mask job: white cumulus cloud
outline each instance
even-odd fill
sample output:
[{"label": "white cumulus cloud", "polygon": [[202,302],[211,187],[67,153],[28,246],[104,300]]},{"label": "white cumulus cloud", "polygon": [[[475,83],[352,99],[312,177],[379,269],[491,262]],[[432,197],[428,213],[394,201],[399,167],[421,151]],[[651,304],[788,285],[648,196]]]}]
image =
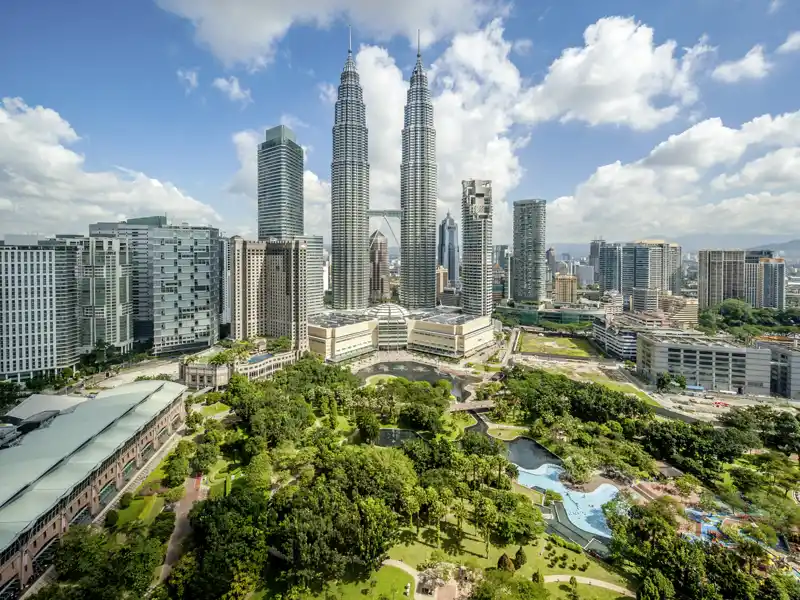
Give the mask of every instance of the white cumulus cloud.
[{"label": "white cumulus cloud", "polygon": [[[659,144],[644,158],[628,164],[617,162],[600,167],[569,196],[558,198],[548,206],[548,239],[580,240],[602,231],[608,239],[631,239],[653,235],[672,235],[716,232],[722,225],[726,233],[792,234],[800,214],[800,187],[797,183],[797,162],[800,149],[800,111],[779,116],[763,115],[736,128],[727,126],[718,118],[704,120]],[[742,166],[741,161],[746,156],[759,156]]]},{"label": "white cumulus cloud", "polygon": [[356,37],[361,30],[380,39],[387,39],[396,35],[405,36],[411,44],[416,45],[418,28],[422,30],[422,43],[424,47],[451,34],[476,27],[486,15],[502,6],[499,0],[408,0],[401,2],[390,0],[297,0],[290,2],[274,0],[155,0],[161,8],[188,20],[193,24],[197,41],[208,48],[227,66],[242,64],[253,70],[265,67],[274,57],[277,44],[294,24],[308,24],[325,27],[337,19],[342,19],[353,25]]},{"label": "white cumulus cloud", "polygon": [[796,31],[789,34],[785,42],[777,49],[777,53],[784,54],[800,51],[800,31]]},{"label": "white cumulus cloud", "polygon": [[88,171],[84,165],[84,156],[71,148],[80,141],[79,135],[57,111],[40,106],[29,106],[20,98],[4,98],[0,104],[0,203],[2,229],[0,233],[21,232],[49,234],[62,233],[88,233],[87,226],[91,222],[165,213],[172,219],[215,224],[221,219],[213,208],[188,196],[173,184],[148,177],[143,173],[120,168],[113,171]]},{"label": "white cumulus cloud", "polygon": [[237,77],[231,76],[227,78],[215,78],[212,85],[228,97],[231,101],[241,103],[243,107],[252,102],[251,92],[249,89],[242,87]]},{"label": "white cumulus cloud", "polygon": [[724,83],[736,83],[743,80],[755,80],[762,79],[767,76],[774,65],[766,58],[764,47],[759,44],[750,49],[745,56],[738,60],[725,62],[717,66],[712,73],[712,78]]}]

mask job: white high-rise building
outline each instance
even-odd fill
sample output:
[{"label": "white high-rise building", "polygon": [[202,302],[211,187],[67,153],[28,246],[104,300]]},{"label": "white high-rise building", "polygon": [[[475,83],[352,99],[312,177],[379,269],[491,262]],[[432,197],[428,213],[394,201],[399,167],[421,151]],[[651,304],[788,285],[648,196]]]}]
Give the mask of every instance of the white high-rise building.
[{"label": "white high-rise building", "polygon": [[331,174],[331,219],[332,223],[331,252],[333,306],[336,310],[367,309],[369,302],[369,271],[368,232],[369,188],[368,136],[363,92],[350,48],[341,77],[335,109]]},{"label": "white high-rise building", "polygon": [[436,306],[436,220],[437,186],[436,139],[434,125],[433,108],[427,77],[422,64],[421,55],[418,50],[416,64],[412,72],[404,113],[404,127],[402,133],[401,192],[401,238],[400,303],[409,309],[428,308]]},{"label": "white high-rise building", "polygon": [[130,245],[132,261],[132,277],[131,284],[134,336],[137,341],[145,341],[153,338],[153,286],[152,257],[150,253],[150,232],[155,228],[167,226],[167,218],[163,216],[153,216],[149,217],[133,218],[120,222],[103,222],[92,224],[89,229],[90,236],[110,237],[118,237],[127,239]]},{"label": "white high-rise building", "polygon": [[462,180],[462,306],[464,314],[480,316],[491,315],[493,304],[492,299],[493,279],[492,210],[492,193],[491,180]]},{"label": "white high-rise building", "polygon": [[307,249],[306,254],[307,264],[305,293],[307,297],[307,312],[309,316],[315,315],[323,311],[324,307],[323,240],[322,236],[303,235],[292,238],[300,241],[305,242]]},{"label": "white high-rise building", "polygon": [[513,299],[539,302],[545,299],[548,267],[545,246],[546,224],[546,201],[540,199],[519,200],[514,203],[513,224],[513,244],[514,266],[512,273],[513,283]]},{"label": "white high-rise building", "polygon": [[79,361],[80,349],[78,318],[79,303],[78,284],[78,248],[56,240],[41,240],[32,236],[17,236],[7,235],[5,241],[0,241],[0,378],[21,381],[40,376],[54,375],[66,368],[74,368]]},{"label": "white high-rise building", "polygon": [[149,233],[152,265],[153,323],[153,351],[155,355],[196,350],[216,344],[219,336],[220,311],[220,255],[219,232],[215,227],[180,225],[152,228]]},{"label": "white high-rise building", "polygon": [[231,337],[238,339],[265,337],[276,338],[285,336],[291,339],[293,349],[302,352],[308,349],[306,291],[307,243],[299,239],[276,239],[256,241],[247,241],[238,236],[231,238],[230,251],[231,277]]},{"label": "white high-rise building", "polygon": [[78,249],[76,274],[78,291],[79,346],[81,354],[89,353],[101,342],[114,346],[119,353],[127,353],[133,349],[133,336],[131,286],[131,254],[129,241],[125,238],[99,237],[89,237],[66,235],[56,238]]}]

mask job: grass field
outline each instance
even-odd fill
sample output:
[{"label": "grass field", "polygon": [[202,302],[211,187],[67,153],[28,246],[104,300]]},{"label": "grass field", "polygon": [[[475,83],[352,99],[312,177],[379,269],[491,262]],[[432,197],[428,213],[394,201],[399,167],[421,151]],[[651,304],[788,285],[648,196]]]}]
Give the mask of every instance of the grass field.
[{"label": "grass field", "polygon": [[[502,548],[490,546],[488,559],[484,554],[484,542],[471,524],[463,523],[464,534],[459,548],[456,521],[451,515],[442,526],[440,549],[452,557],[454,562],[486,568],[495,567],[501,554],[505,553],[513,557],[519,546],[513,545]],[[551,568],[543,555],[545,541],[541,538],[536,545],[525,546],[527,562],[517,573],[524,577],[530,577],[536,569],[544,575],[558,574],[579,575],[606,581],[625,586],[629,584],[624,578],[608,569],[604,564],[584,554],[578,555],[567,550],[568,560],[567,566],[564,570],[557,565]],[[406,528],[401,531],[400,542],[389,551],[389,558],[400,560],[413,567],[428,559],[433,551],[437,549],[435,528],[421,527],[418,536],[415,528]],[[589,565],[586,571],[572,570],[569,566],[574,562],[581,564],[588,561]]]},{"label": "grass field", "polygon": [[229,410],[229,406],[220,402],[207,406],[203,406],[200,410],[201,416],[208,417],[216,415]]},{"label": "grass field", "polygon": [[487,430],[489,435],[505,441],[510,441],[522,435],[526,434],[528,428],[521,427],[518,429],[501,428],[498,427]]},{"label": "grass field", "polygon": [[460,416],[455,416],[454,413],[448,413],[450,412],[444,414],[443,421],[445,426],[449,431],[446,437],[449,439],[454,440],[460,436],[466,428],[476,424],[476,419],[471,415],[464,413],[456,413]]},{"label": "grass field", "polygon": [[396,378],[396,376],[387,374],[377,374],[369,376],[366,380],[365,385],[376,385],[381,382]]},{"label": "grass field", "polygon": [[652,406],[659,406],[659,404],[650,396],[630,383],[615,381],[609,378],[604,373],[588,372],[580,374],[580,378],[586,380],[603,385],[612,390],[635,395],[646,403]]},{"label": "grass field", "polygon": [[[385,566],[374,573],[370,579],[366,581],[344,583],[340,582],[331,586],[320,594],[300,594],[299,598],[303,600],[321,600],[325,598],[336,598],[340,600],[376,600],[382,596],[395,599],[404,598],[404,591],[407,583],[413,588],[413,578],[397,567]],[[250,596],[248,600],[263,600],[274,596],[265,590],[260,590]],[[374,586],[370,584],[374,581]]]},{"label": "grass field", "polygon": [[532,500],[534,504],[541,505],[543,501],[543,495],[539,492],[521,485],[515,482],[512,482],[512,488],[514,492],[523,494],[527,496]]},{"label": "grass field", "polygon": [[[610,590],[587,585],[579,584],[577,589],[581,600],[628,600],[628,598]],[[550,593],[551,600],[565,600],[569,598],[568,594],[569,588],[568,583],[550,583],[545,586]]]},{"label": "grass field", "polygon": [[134,520],[138,519],[149,525],[162,510],[165,503],[164,499],[155,495],[134,499],[129,507],[125,509],[119,510],[119,518],[117,527],[120,527]]},{"label": "grass field", "polygon": [[526,333],[522,333],[520,343],[520,352],[526,352],[548,354],[569,357],[589,357],[597,355],[595,351],[588,341],[580,338],[573,338],[549,336],[539,336],[535,334]]}]

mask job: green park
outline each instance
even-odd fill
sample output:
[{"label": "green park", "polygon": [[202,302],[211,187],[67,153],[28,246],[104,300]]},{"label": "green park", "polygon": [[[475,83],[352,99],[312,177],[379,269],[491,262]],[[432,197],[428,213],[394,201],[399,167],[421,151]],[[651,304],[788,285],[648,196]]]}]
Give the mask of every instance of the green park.
[{"label": "green park", "polygon": [[[644,600],[798,600],[800,588],[779,545],[796,541],[800,510],[791,496],[800,486],[800,471],[793,456],[800,450],[800,422],[795,414],[763,406],[732,411],[719,426],[658,419],[644,399],[602,383],[575,380],[562,374],[516,366],[506,370],[502,381],[484,384],[478,394],[495,405],[488,416],[506,430],[546,449],[561,461],[561,484],[580,491],[600,478],[621,490],[598,513],[609,533],[605,552],[598,554],[555,532],[546,518],[563,497],[522,486],[522,475],[503,441],[470,428],[476,418],[449,411],[453,401],[450,381],[410,381],[401,377],[362,378],[308,355],[268,380],[255,382],[234,374],[227,389],[187,402],[195,405],[186,421],[188,433],[100,528],[71,527],[55,554],[58,580],[33,597],[37,600],[151,598],[156,600],[281,599],[399,600],[414,580],[442,597],[481,600],[609,599],[636,596]],[[161,508],[179,500],[189,477],[200,477],[210,492],[189,510],[187,535],[169,571],[160,574],[176,515]],[[695,515],[731,515],[707,536],[691,518]],[[406,432],[391,444],[384,444],[387,432]],[[662,475],[664,463],[678,470],[679,475]]]}]

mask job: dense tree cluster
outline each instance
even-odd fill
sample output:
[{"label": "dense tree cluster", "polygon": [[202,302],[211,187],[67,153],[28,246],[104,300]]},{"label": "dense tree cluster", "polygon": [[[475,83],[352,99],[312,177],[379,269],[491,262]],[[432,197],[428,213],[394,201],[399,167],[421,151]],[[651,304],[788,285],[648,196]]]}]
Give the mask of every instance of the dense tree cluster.
[{"label": "dense tree cluster", "polygon": [[798,413],[784,410],[775,410],[765,405],[759,405],[748,407],[736,407],[718,418],[722,424],[746,433],[754,432],[758,435],[763,446],[786,453],[800,453],[800,419]]},{"label": "dense tree cluster", "polygon": [[110,534],[92,527],[82,526],[71,527],[62,539],[56,552],[54,565],[59,577],[58,583],[48,586],[33,596],[34,600],[118,600],[143,597],[151,583],[156,569],[162,562],[164,554],[164,527],[151,525],[151,531],[139,530],[124,536]]},{"label": "dense tree cluster", "polygon": [[746,302],[734,299],[724,300],[720,305],[703,310],[699,316],[699,324],[700,328],[710,333],[725,331],[743,339],[751,338],[755,336],[772,333],[779,334],[800,333],[800,308],[789,308],[785,310],[766,308],[754,309]]},{"label": "dense tree cluster", "polygon": [[624,493],[603,508],[613,533],[611,548],[612,558],[616,564],[635,577],[640,584],[637,598],[644,600],[669,600],[675,598],[691,600],[800,600],[800,584],[791,576],[777,573],[764,577],[754,575],[756,567],[766,554],[762,547],[753,541],[742,540],[733,551],[717,544],[696,541],[679,534],[677,518],[678,508],[669,498],[662,498],[644,505],[631,502],[629,497]]}]

